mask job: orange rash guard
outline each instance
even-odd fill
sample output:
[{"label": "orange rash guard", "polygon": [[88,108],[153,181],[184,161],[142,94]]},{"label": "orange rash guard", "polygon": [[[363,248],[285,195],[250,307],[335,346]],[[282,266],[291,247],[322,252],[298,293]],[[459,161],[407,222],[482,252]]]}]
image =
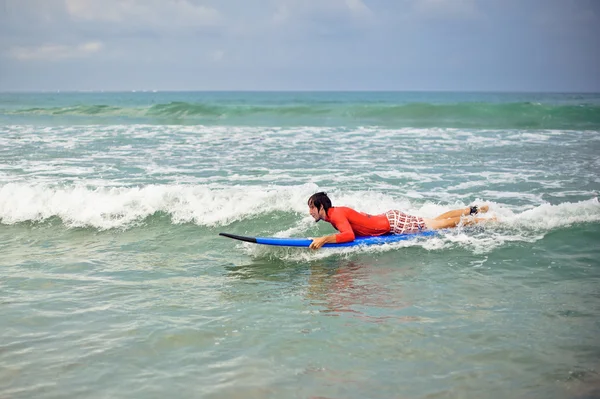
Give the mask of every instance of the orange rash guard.
[{"label": "orange rash guard", "polygon": [[341,233],[335,235],[337,243],[349,242],[354,240],[356,236],[379,236],[390,232],[390,224],[385,214],[377,215],[370,215],[358,212],[353,209],[346,207],[331,207],[327,213],[327,222],[331,223],[335,229]]}]

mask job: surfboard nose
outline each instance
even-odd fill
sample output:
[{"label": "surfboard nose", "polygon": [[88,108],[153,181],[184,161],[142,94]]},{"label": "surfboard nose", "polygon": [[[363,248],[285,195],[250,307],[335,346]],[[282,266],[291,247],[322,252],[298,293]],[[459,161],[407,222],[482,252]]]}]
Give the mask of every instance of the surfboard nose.
[{"label": "surfboard nose", "polygon": [[222,236],[238,240],[243,241],[254,243],[258,243],[257,242],[256,238],[252,237],[243,236],[226,233],[219,233],[220,236]]}]

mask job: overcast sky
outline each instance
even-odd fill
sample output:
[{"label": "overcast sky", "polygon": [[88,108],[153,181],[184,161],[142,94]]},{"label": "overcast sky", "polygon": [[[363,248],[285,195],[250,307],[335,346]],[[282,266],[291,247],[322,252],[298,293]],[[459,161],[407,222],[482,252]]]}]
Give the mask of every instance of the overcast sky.
[{"label": "overcast sky", "polygon": [[0,91],[87,90],[447,90],[473,91],[600,91],[600,0],[0,0]]}]

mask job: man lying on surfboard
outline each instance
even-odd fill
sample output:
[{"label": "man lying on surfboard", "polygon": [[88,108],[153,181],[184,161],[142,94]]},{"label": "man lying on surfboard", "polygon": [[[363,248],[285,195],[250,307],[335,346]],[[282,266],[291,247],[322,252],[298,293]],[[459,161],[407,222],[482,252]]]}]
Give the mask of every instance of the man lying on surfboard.
[{"label": "man lying on surfboard", "polygon": [[473,206],[447,212],[433,219],[423,218],[406,214],[397,210],[391,210],[381,215],[369,215],[365,213],[358,212],[351,208],[345,207],[333,207],[330,199],[325,192],[319,192],[312,195],[308,200],[309,212],[316,222],[323,220],[330,223],[339,233],[313,239],[310,248],[317,250],[327,243],[340,243],[353,241],[356,236],[378,236],[386,234],[406,234],[415,233],[427,230],[435,230],[456,227],[462,220],[465,225],[491,220],[487,219],[476,218],[464,221],[461,217],[486,212],[490,209],[487,205]]}]

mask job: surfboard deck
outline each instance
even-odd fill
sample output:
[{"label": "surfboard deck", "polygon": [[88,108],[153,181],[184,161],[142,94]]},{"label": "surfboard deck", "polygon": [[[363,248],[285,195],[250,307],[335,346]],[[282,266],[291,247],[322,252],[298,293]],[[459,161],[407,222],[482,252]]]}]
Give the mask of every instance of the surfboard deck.
[{"label": "surfboard deck", "polygon": [[[403,241],[420,237],[434,236],[439,233],[435,231],[424,231],[420,233],[376,236],[356,237],[352,242],[338,243],[328,243],[323,246],[332,248],[341,247],[350,247],[362,245],[379,245]],[[227,233],[219,233],[219,235],[236,240],[257,244],[265,245],[291,247],[309,247],[312,242],[311,238],[290,238],[268,237],[256,237],[236,235]]]}]

